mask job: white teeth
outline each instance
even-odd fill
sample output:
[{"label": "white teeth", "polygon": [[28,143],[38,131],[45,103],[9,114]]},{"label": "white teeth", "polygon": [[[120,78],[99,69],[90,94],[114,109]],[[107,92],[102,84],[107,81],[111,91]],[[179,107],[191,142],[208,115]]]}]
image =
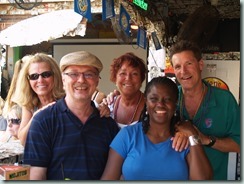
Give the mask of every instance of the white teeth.
[{"label": "white teeth", "polygon": [[186,80],[192,77],[189,77],[191,76],[182,78],[184,80]]},{"label": "white teeth", "polygon": [[85,90],[87,88],[85,87],[75,87],[76,90]]},{"label": "white teeth", "polygon": [[133,85],[124,84],[124,86],[129,87]]},{"label": "white teeth", "polygon": [[161,114],[166,113],[166,111],[156,111],[156,113]]},{"label": "white teeth", "polygon": [[36,87],[41,87],[42,88],[47,86],[45,85],[39,85]]}]

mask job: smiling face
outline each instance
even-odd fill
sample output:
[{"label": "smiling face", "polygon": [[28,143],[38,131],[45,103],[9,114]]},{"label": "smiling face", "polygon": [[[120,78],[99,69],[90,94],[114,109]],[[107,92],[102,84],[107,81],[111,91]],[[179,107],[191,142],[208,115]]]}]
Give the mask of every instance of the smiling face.
[{"label": "smiling face", "polygon": [[124,62],[120,69],[118,71],[116,77],[116,84],[118,88],[120,91],[121,95],[133,95],[137,93],[140,89],[142,84],[141,76],[139,68],[133,67],[128,64],[128,62]]},{"label": "smiling face", "polygon": [[192,51],[183,51],[173,55],[172,60],[172,62],[174,70],[175,75],[178,81],[182,86],[185,89],[191,89],[201,82],[201,72],[203,69],[203,62],[202,60],[198,61],[195,57]]},{"label": "smiling face", "polygon": [[169,127],[171,120],[176,109],[177,97],[176,93],[170,88],[167,85],[163,84],[157,84],[153,86],[152,86],[150,90],[147,95],[146,100],[147,109],[150,119],[150,123],[162,124],[166,124]]},{"label": "smiling face", "polygon": [[92,96],[98,85],[99,79],[99,75],[97,69],[93,67],[89,66],[83,66],[71,65],[73,66],[68,66],[65,70],[62,75],[63,79],[64,88],[66,92],[66,96],[67,98],[71,98],[76,101],[84,100],[86,101],[90,101]]},{"label": "smiling face", "polygon": [[22,112],[21,109],[21,107],[16,105],[11,108],[12,109],[8,112],[7,121],[8,127],[7,129],[11,135],[17,138],[18,136],[18,132],[20,125]]},{"label": "smiling face", "polygon": [[[45,78],[41,76],[37,77],[39,78],[35,80],[29,80],[31,87],[35,93],[39,96],[50,96],[52,95],[51,91],[53,90],[54,83],[54,79],[53,75],[50,76]],[[37,62],[39,63],[34,63],[30,64],[28,72],[29,75],[36,74],[40,74],[47,71],[51,71],[51,69],[48,63],[44,62]]]}]

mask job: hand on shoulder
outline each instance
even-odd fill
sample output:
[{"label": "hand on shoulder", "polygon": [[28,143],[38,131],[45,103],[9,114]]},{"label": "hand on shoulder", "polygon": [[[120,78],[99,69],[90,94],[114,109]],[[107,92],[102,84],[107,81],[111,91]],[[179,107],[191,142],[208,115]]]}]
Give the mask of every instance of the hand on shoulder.
[{"label": "hand on shoulder", "polygon": [[114,98],[119,95],[120,95],[120,92],[119,91],[115,89],[114,91],[109,93],[106,98],[103,99],[103,103],[106,105],[110,105],[114,102]]}]

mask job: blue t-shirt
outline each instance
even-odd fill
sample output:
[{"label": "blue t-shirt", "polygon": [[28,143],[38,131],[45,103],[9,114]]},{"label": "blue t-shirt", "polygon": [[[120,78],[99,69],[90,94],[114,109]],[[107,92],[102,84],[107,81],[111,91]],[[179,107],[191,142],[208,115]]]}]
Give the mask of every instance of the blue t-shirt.
[{"label": "blue t-shirt", "polygon": [[189,152],[189,148],[181,152],[176,152],[172,147],[172,142],[170,139],[171,137],[165,141],[157,144],[152,143],[148,138],[143,132],[142,127],[142,122],[137,123],[137,124],[123,128],[120,131],[114,139],[110,146],[113,149],[120,155],[124,158],[124,161],[122,169],[122,173],[125,180],[189,180],[188,167],[186,157]]},{"label": "blue t-shirt", "polygon": [[73,180],[97,180],[101,177],[107,161],[109,146],[119,129],[116,123],[112,118],[101,117],[98,111],[94,106],[94,111],[93,113],[84,124],[69,110],[63,98],[51,106],[41,111],[34,116],[29,130],[24,152],[24,164],[28,164],[32,166],[43,167],[47,167],[47,180],[63,180],[66,178]]}]

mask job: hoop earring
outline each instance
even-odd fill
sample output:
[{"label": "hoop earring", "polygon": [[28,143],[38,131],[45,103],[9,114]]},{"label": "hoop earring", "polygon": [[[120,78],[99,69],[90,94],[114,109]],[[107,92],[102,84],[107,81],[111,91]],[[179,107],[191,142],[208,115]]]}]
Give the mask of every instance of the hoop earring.
[{"label": "hoop earring", "polygon": [[177,116],[177,112],[175,110],[174,114],[175,118]]},{"label": "hoop earring", "polygon": [[148,112],[146,110],[144,118],[144,122],[147,122],[148,120]]}]

